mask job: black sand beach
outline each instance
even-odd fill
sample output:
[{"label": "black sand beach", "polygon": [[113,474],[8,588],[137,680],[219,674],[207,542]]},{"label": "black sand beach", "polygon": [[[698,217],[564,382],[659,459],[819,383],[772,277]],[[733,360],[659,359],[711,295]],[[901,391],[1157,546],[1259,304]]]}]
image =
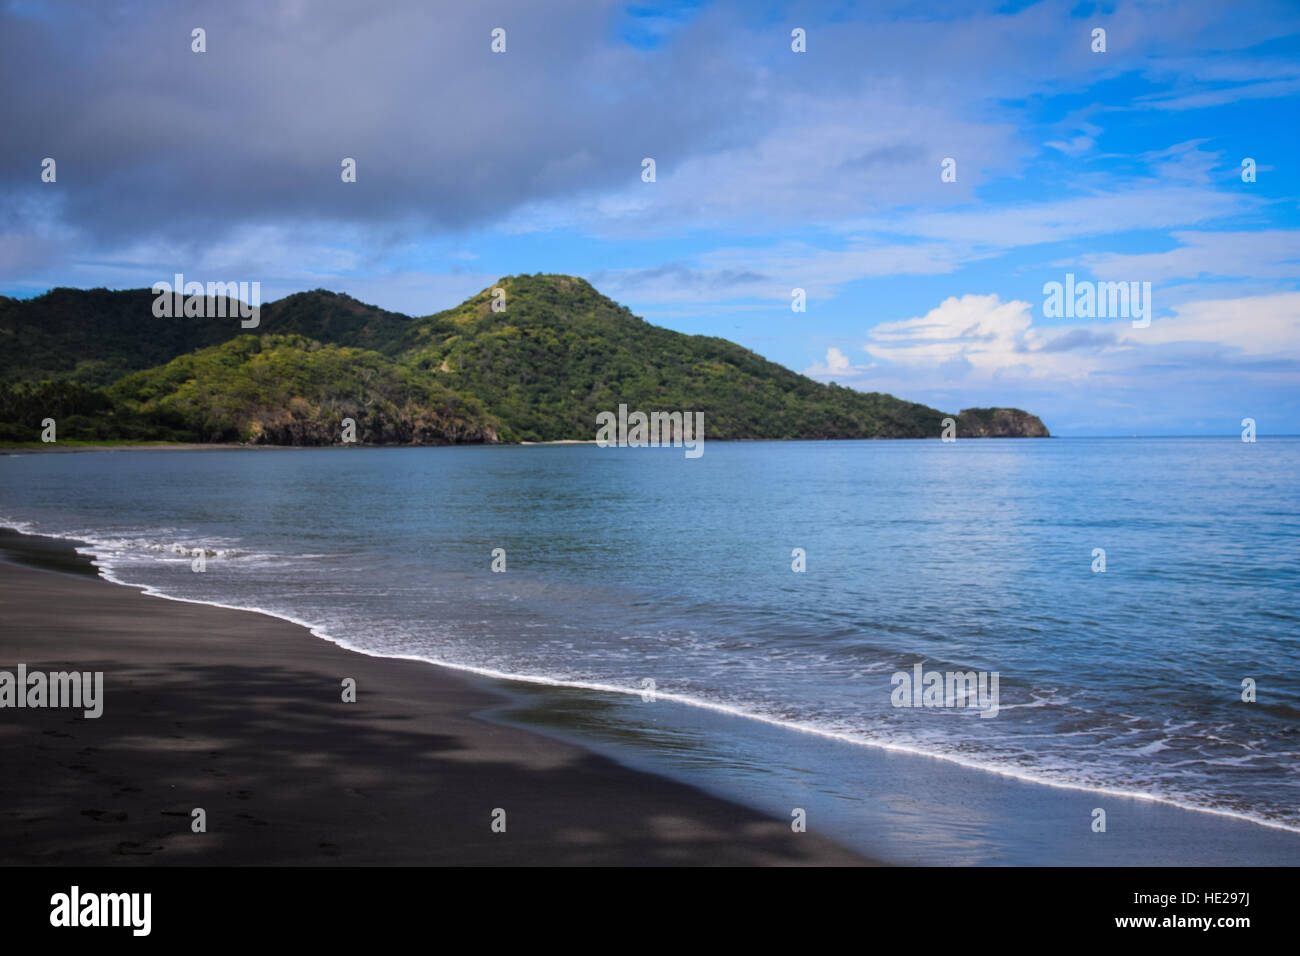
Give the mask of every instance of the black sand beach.
[{"label": "black sand beach", "polygon": [[[492,694],[434,666],[357,654],[311,636],[307,630],[269,616],[154,598],[86,575],[0,562],[0,669],[103,671],[104,711],[97,720],[70,709],[6,709],[0,712],[5,771],[0,777],[0,863],[52,865],[193,864],[573,864],[861,864],[868,861],[818,836],[671,781],[631,770],[569,744],[473,716],[501,702]],[[70,569],[80,560],[63,542],[27,538],[25,559]],[[341,702],[341,680],[356,679],[357,702]],[[206,810],[207,833],[191,833],[191,811]],[[506,810],[506,833],[492,832],[495,809]]]}]

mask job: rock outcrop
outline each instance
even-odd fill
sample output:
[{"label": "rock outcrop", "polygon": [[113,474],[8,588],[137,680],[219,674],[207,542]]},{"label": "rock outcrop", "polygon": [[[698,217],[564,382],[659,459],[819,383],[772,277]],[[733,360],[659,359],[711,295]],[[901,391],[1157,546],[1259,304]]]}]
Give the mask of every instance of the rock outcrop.
[{"label": "rock outcrop", "polygon": [[1039,438],[1051,437],[1049,431],[1038,417],[1022,410],[1011,408],[974,408],[961,411],[957,417],[957,437],[993,438],[1018,437]]}]

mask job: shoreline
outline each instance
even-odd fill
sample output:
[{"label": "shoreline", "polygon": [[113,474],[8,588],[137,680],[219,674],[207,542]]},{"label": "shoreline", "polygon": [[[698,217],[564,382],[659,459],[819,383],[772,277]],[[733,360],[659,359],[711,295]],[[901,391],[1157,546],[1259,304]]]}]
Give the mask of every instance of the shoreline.
[{"label": "shoreline", "polygon": [[[201,451],[240,450],[244,451],[348,449],[396,449],[486,447],[530,447],[584,445],[597,445],[597,439],[558,439],[560,440],[510,442],[506,441],[432,444],[404,444],[340,443],[316,445],[282,445],[239,443],[142,442],[138,443],[20,443],[0,444],[0,454],[48,454],[115,451]],[[851,442],[858,441],[887,442],[934,441],[939,439],[925,436],[899,437],[868,436],[859,438],[708,438],[709,443],[741,444],[746,443]],[[1055,438],[1060,436],[990,436],[965,439],[978,441],[1015,440],[1038,437]]]},{"label": "shoreline", "polygon": [[[844,740],[720,709],[681,704],[647,710],[624,688],[558,684],[484,672],[416,657],[382,656],[317,632],[308,622],[254,609],[179,598],[115,579],[76,551],[79,541],[0,529],[0,558],[95,578],[94,586],[118,585],[111,590],[223,615],[247,616],[280,625],[314,645],[326,645],[343,655],[439,675],[433,683],[451,682],[462,692],[480,694],[480,704],[449,716],[487,723],[501,731],[523,733],[518,749],[535,747],[538,739],[612,762],[619,772],[646,775],[769,822],[773,838],[792,835],[785,817],[794,806],[806,809],[811,829],[856,863],[883,865],[1294,865],[1300,858],[1300,835],[1287,826],[1245,818],[1234,812],[1180,805],[1169,798],[1042,782],[929,754]],[[1121,817],[1112,821],[1127,831],[1121,843],[1100,839],[1078,825],[1100,801]],[[0,648],[0,670],[22,661]],[[816,862],[768,857],[758,863]],[[0,597],[6,596],[4,565],[0,562]],[[659,860],[619,859],[634,864]]]},{"label": "shoreline", "polygon": [[[314,638],[363,656],[430,666],[517,705],[527,700],[527,692],[575,694],[616,704],[639,700],[642,691],[628,687],[499,671],[417,656],[374,651],[325,632],[310,621],[260,608],[178,597],[148,586],[120,579],[75,549],[89,542],[40,535],[0,525],[0,561],[4,560],[7,536],[21,537],[20,563],[36,563],[38,557],[53,570],[79,570],[108,583],[132,589],[152,598],[236,612],[262,615],[307,631]],[[655,698],[706,715],[719,715],[823,743],[846,747],[849,754],[891,755],[911,760],[939,762],[962,772],[1003,778],[1014,785],[1054,790],[1095,799],[1112,798],[1137,804],[1150,803],[1166,810],[1221,819],[1230,824],[1279,831],[1300,842],[1300,830],[1290,824],[1255,817],[1238,810],[1189,804],[1176,796],[1041,778],[1029,773],[901,744],[864,740],[806,724],[794,723],[696,698],[659,690]],[[601,728],[592,726],[584,735],[546,727],[545,720],[532,725],[508,713],[490,718],[505,725],[537,732],[566,741],[582,749],[602,753],[620,763],[681,782],[688,777],[677,770],[655,769],[655,760],[645,760],[637,747],[602,748],[597,742]],[[754,792],[728,793],[732,787],[700,784],[707,792],[751,808],[760,808],[763,802]],[[66,562],[48,555],[65,547],[71,549],[72,560],[85,568],[69,568]],[[852,847],[853,842],[840,832],[838,842]],[[499,710],[510,710],[510,704],[503,702]],[[49,544],[33,546],[39,540]]]},{"label": "shoreline", "polygon": [[[104,671],[104,716],[90,720],[74,709],[0,709],[9,769],[0,783],[0,864],[15,865],[862,865],[874,862],[815,832],[793,833],[789,823],[668,778],[637,770],[577,744],[481,716],[509,705],[509,697],[433,664],[362,654],[314,636],[305,628],[270,615],[157,598],[101,578],[71,542],[16,533],[0,550],[0,593],[7,623],[0,635],[0,669]],[[356,680],[356,703],[341,701],[341,680]],[[191,811],[202,807],[208,831],[191,832]],[[495,810],[506,810],[506,832],[491,830]]]}]

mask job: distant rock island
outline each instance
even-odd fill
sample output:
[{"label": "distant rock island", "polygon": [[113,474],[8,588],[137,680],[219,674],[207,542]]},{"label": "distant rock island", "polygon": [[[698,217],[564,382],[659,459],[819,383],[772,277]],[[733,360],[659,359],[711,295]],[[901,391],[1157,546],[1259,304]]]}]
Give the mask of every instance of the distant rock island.
[{"label": "distant rock island", "polygon": [[[624,405],[649,411],[703,411],[709,440],[764,439],[938,438],[948,417],[955,419],[957,437],[1049,437],[1038,417],[1015,408],[980,408],[952,414],[890,396],[816,382],[722,338],[683,334],[649,324],[575,276],[538,274],[507,277],[450,310],[416,319],[325,290],[294,294],[261,307],[257,329],[245,332],[236,318],[156,317],[152,290],[56,289],[28,301],[0,296],[0,442],[39,442],[44,418],[56,419],[59,440],[327,445],[340,443],[344,418],[352,418],[360,444],[416,445],[592,439],[598,413]],[[238,315],[234,301],[209,311],[208,315]]]}]

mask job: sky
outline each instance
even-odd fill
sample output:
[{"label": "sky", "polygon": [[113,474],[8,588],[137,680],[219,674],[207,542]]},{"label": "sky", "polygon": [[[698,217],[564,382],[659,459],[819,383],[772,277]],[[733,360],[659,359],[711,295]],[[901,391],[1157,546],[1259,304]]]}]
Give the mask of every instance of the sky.
[{"label": "sky", "polygon": [[[721,336],[817,379],[953,410],[992,405],[1027,408],[1059,436],[1238,434],[1249,417],[1262,436],[1300,433],[1300,204],[1296,188],[1300,91],[1300,2],[977,3],[571,2],[254,0],[154,3],[0,1],[0,294],[27,298],[56,286],[142,288],[181,272],[192,281],[260,281],[263,300],[322,287],[413,316],[447,309],[509,274],[574,273],[647,320],[682,332]],[[1150,308],[1144,319],[1100,309],[1050,309],[1051,282],[1079,289],[1120,281]],[[343,159],[355,159],[356,182],[343,182]]]}]

